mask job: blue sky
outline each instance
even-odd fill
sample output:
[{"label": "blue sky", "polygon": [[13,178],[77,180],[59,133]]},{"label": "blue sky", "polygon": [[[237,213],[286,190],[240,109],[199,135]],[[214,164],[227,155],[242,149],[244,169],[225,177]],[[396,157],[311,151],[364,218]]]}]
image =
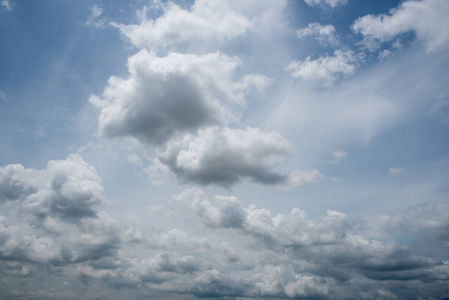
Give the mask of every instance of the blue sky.
[{"label": "blue sky", "polygon": [[449,123],[449,2],[445,0],[371,1],[341,0],[283,0],[107,1],[0,1],[0,247],[0,296],[5,299],[136,299],[159,298],[182,299],[211,298],[238,299],[440,299],[449,295],[448,183]]}]

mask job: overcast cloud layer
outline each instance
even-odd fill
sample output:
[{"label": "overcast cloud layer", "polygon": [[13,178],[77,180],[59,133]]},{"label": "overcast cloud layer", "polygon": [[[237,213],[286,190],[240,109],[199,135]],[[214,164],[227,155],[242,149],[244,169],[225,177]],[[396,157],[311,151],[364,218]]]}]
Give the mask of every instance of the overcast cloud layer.
[{"label": "overcast cloud layer", "polygon": [[440,299],[449,297],[449,167],[448,118],[449,96],[449,2],[445,0],[380,1],[373,3],[349,0],[259,1],[215,0],[102,2],[81,1],[62,5],[57,1],[36,1],[32,3],[7,0],[0,2],[0,39],[2,43],[0,85],[0,299]]}]

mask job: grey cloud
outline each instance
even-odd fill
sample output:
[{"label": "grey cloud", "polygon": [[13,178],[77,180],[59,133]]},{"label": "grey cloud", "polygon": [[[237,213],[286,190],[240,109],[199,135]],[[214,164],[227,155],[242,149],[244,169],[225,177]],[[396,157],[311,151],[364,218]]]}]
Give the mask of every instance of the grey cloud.
[{"label": "grey cloud", "polygon": [[421,251],[432,255],[446,253],[449,249],[449,204],[438,202],[430,202],[410,207],[400,214],[393,216],[383,216],[378,220],[379,226],[382,230],[399,238],[403,236],[411,235],[414,237],[411,241],[412,246]]},{"label": "grey cloud", "polygon": [[[173,197],[170,210],[173,217],[184,218],[188,225],[183,229],[149,229],[144,233],[112,218],[102,212],[95,211],[95,215],[65,215],[51,208],[52,195],[63,195],[69,199],[73,198],[93,209],[103,201],[101,181],[94,169],[77,156],[70,156],[66,161],[51,161],[43,171],[9,166],[2,168],[2,184],[8,189],[12,182],[31,189],[21,188],[2,202],[2,214],[0,227],[0,297],[7,299],[13,295],[36,299],[76,299],[83,295],[114,299],[149,297],[181,299],[240,297],[244,298],[333,299],[345,299],[352,297],[363,299],[394,299],[401,296],[413,299],[436,297],[445,292],[449,276],[449,264],[444,259],[444,253],[429,250],[447,247],[447,216],[449,209],[447,203],[429,203],[407,209],[402,214],[376,217],[366,220],[352,219],[340,212],[329,210],[324,218],[311,221],[303,210],[296,208],[287,214],[275,214],[268,210],[251,205],[245,208],[236,197],[215,196],[209,201],[200,189],[194,188]],[[32,203],[35,210],[46,212],[38,216],[29,208]],[[21,216],[20,223],[13,216]],[[92,199],[90,203],[80,199]]]},{"label": "grey cloud", "polygon": [[115,255],[117,249],[120,242],[117,223],[105,214],[96,212],[94,207],[105,201],[103,189],[100,178],[93,167],[89,165],[77,154],[72,154],[65,160],[58,160],[50,161],[44,170],[26,169],[20,165],[10,165],[0,168],[0,193],[3,200],[8,200],[2,205],[5,215],[0,220],[0,256],[2,260],[58,265],[99,259],[103,257]]},{"label": "grey cloud", "polygon": [[184,274],[187,273],[192,273],[201,269],[201,262],[192,256],[185,256],[174,260],[166,253],[160,254],[155,257],[155,261],[156,269],[163,272],[171,272]]},{"label": "grey cloud", "polygon": [[70,155],[67,160],[54,161],[50,161],[45,170],[40,170],[26,169],[19,165],[10,165],[0,168],[0,200],[20,200],[19,205],[38,216],[45,217],[51,215],[56,215],[76,219],[86,217],[94,217],[95,213],[93,209],[94,206],[104,201],[103,188],[101,184],[101,180],[94,169],[90,166],[78,155]]},{"label": "grey cloud", "polygon": [[20,175],[26,172],[23,166],[17,164],[15,165],[9,165],[4,167],[0,167],[0,201],[15,200],[19,199],[21,197],[25,197],[31,193],[32,193],[36,190],[33,186],[27,185],[27,183],[23,181]]},{"label": "grey cloud", "polygon": [[244,178],[248,178],[255,182],[276,186],[283,189],[291,189],[322,180],[323,176],[317,170],[307,171],[296,170],[288,174],[278,173],[272,170],[274,166],[283,161],[291,151],[291,147],[288,141],[275,132],[266,133],[257,128],[236,129],[215,127],[197,131],[197,135],[186,135],[182,140],[174,141],[168,144],[166,152],[161,155],[159,159],[171,169],[177,176],[186,181],[194,182],[205,185],[216,184],[227,187],[239,182]]},{"label": "grey cloud", "polygon": [[[440,257],[435,256],[435,252],[426,255],[413,245],[404,245],[394,239],[401,238],[401,232],[426,232],[430,227],[435,234],[430,238],[417,234],[415,242],[426,244],[430,240],[445,239],[444,235],[440,235],[446,228],[444,217],[439,221],[429,222],[428,218],[433,215],[436,207],[440,210],[439,217],[447,214],[445,204],[430,204],[425,208],[411,208],[401,215],[381,218],[381,227],[396,223],[396,227],[387,229],[395,232],[371,234],[363,229],[364,220],[352,220],[339,212],[328,211],[327,216],[318,221],[307,220],[306,213],[296,208],[286,215],[281,214],[273,215],[267,209],[258,209],[254,206],[244,209],[237,199],[233,199],[234,211],[242,211],[237,215],[245,217],[232,226],[219,222],[222,209],[227,205],[228,198],[216,198],[214,202],[210,202],[197,192],[177,195],[177,201],[185,201],[204,226],[226,230],[233,229],[235,233],[247,238],[247,247],[271,250],[273,254],[271,259],[266,260],[267,268],[264,272],[254,274],[268,274],[270,268],[274,268],[269,272],[281,272],[275,266],[282,268],[287,265],[292,265],[289,280],[280,281],[281,274],[265,280],[262,275],[255,275],[260,281],[256,285],[257,295],[284,297],[310,297],[314,294],[324,298],[331,295],[331,291],[344,283],[347,289],[357,291],[359,287],[352,280],[361,279],[379,282],[385,290],[395,294],[397,282],[418,282],[422,285],[428,285],[428,290],[436,286],[441,291],[440,282],[449,280],[449,265]],[[307,293],[298,280],[294,289],[291,285],[295,277],[304,279],[305,274],[310,274],[306,282],[311,284]],[[409,293],[412,299],[417,298],[421,291],[417,289]],[[416,226],[411,224],[404,230],[411,218]],[[215,216],[215,221],[211,227],[211,216]],[[381,240],[375,236],[385,236]],[[369,226],[376,226],[368,222]],[[323,282],[327,283],[320,287]],[[202,209],[198,210],[200,204]]]},{"label": "grey cloud", "polygon": [[270,83],[267,77],[253,74],[245,76],[240,82],[232,80],[234,73],[240,62],[237,58],[229,57],[218,52],[200,56],[194,55],[171,53],[165,57],[158,57],[145,50],[143,50],[129,58],[128,66],[130,75],[127,79],[112,77],[101,98],[94,96],[90,97],[90,102],[101,109],[98,126],[101,133],[109,137],[133,137],[145,144],[156,145],[161,145],[176,135],[195,131],[203,126],[221,125],[237,118],[233,111],[237,107],[243,103],[243,96],[246,90],[252,86],[262,89]]}]

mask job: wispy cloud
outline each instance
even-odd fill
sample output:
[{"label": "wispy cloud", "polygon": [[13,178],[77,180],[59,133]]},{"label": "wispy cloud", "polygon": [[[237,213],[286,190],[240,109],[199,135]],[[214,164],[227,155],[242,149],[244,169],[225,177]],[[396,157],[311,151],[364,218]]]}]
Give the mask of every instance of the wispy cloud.
[{"label": "wispy cloud", "polygon": [[8,11],[12,11],[11,2],[8,0],[2,0],[1,5],[2,6]]}]

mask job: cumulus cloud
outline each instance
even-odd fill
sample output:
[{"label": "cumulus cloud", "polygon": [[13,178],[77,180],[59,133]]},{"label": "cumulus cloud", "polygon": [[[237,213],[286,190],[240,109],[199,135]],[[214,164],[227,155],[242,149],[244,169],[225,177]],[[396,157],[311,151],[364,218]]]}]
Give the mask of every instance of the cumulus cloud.
[{"label": "cumulus cloud", "polygon": [[147,19],[144,15],[140,24],[132,25],[117,24],[113,23],[136,47],[140,47],[166,46],[191,40],[203,39],[207,40],[214,39],[221,41],[225,41],[244,34],[251,26],[251,22],[245,17],[234,12],[226,0],[196,0],[188,11],[171,2],[163,6],[163,15],[156,19]]},{"label": "cumulus cloud", "polygon": [[287,66],[286,71],[291,71],[293,78],[301,78],[305,80],[312,81],[322,82],[327,86],[331,86],[336,79],[336,74],[350,75],[354,73],[355,67],[357,60],[352,51],[347,51],[335,50],[334,55],[333,56],[325,55],[313,61],[309,56],[303,61],[293,61]]},{"label": "cumulus cloud", "polygon": [[338,6],[342,6],[346,4],[347,4],[347,0],[305,0],[306,3],[310,6],[317,6],[334,8]]},{"label": "cumulus cloud", "polygon": [[[44,170],[27,169],[20,165],[8,165],[0,168],[0,201],[3,213],[8,212],[0,218],[0,256],[2,260],[10,260],[24,262],[64,264],[98,259],[114,254],[120,240],[117,224],[114,220],[104,213],[98,213],[94,208],[105,201],[103,189],[100,178],[93,167],[89,165],[77,154],[72,154],[65,160],[50,161]],[[16,217],[22,221],[17,222]]]},{"label": "cumulus cloud", "polygon": [[65,160],[50,161],[45,170],[26,169],[21,165],[10,165],[0,168],[0,201],[20,201],[24,207],[35,215],[44,217],[50,215],[57,215],[67,218],[74,218],[93,217],[95,214],[93,207],[104,202],[104,193],[100,178],[93,167],[89,166],[78,154],[72,154]]},{"label": "cumulus cloud", "polygon": [[[79,157],[71,156],[65,161],[53,161],[60,168],[48,167],[43,170],[27,169],[9,165],[1,169],[2,189],[2,216],[0,220],[0,275],[2,279],[0,294],[3,298],[26,295],[30,290],[47,299],[77,299],[81,293],[110,299],[112,294],[123,298],[153,297],[164,298],[244,297],[251,298],[266,297],[296,299],[303,298],[344,299],[351,295],[366,299],[393,298],[403,294],[413,300],[426,295],[436,297],[445,292],[445,284],[449,278],[449,264],[440,258],[447,252],[449,206],[445,203],[429,203],[412,207],[397,215],[387,215],[364,219],[353,219],[340,212],[328,210],[324,217],[312,221],[302,209],[296,208],[285,214],[276,213],[252,204],[245,208],[235,196],[215,196],[209,201],[202,190],[193,188],[174,196],[170,209],[174,215],[185,218],[202,227],[200,231],[192,230],[191,225],[181,229],[153,229],[143,234],[130,233],[130,228],[100,212],[93,216],[79,216],[76,222],[55,212],[39,217],[33,217],[27,214],[18,222],[12,217],[22,213],[28,198],[45,193],[58,172],[66,168],[83,170],[93,178],[97,176],[92,168]],[[18,187],[21,192],[12,192],[4,186]],[[215,232],[211,241],[206,237]],[[34,172],[41,172],[37,179]],[[42,176],[46,172],[53,176]],[[132,235],[139,238],[125,238]]]},{"label": "cumulus cloud", "polygon": [[298,187],[321,180],[323,176],[317,171],[295,171],[289,174],[282,174],[272,171],[273,167],[284,160],[291,151],[290,143],[277,133],[266,133],[257,128],[236,129],[215,127],[197,131],[197,135],[186,135],[183,139],[174,141],[169,144],[166,151],[160,158],[170,169],[182,179],[203,184],[216,184],[228,187],[240,181],[244,178],[248,178],[256,182],[277,186],[281,188],[293,188]]},{"label": "cumulus cloud", "polygon": [[[270,260],[265,260],[265,268],[256,273],[254,287],[257,296],[288,297],[309,297],[319,295],[324,298],[331,297],[331,291],[341,287],[338,283],[347,282],[341,291],[353,293],[360,292],[360,287],[356,282],[362,278],[369,281],[381,283],[382,292],[377,291],[373,299],[389,293],[398,295],[402,288],[395,282],[416,282],[418,285],[407,292],[412,298],[419,297],[421,290],[425,285],[427,294],[432,287],[441,290],[441,283],[449,278],[449,266],[444,260],[434,257],[435,250],[440,248],[440,254],[448,247],[443,245],[447,239],[447,205],[443,203],[431,203],[409,209],[402,214],[394,216],[383,216],[369,220],[350,219],[346,215],[336,211],[329,210],[323,219],[315,221],[308,220],[305,212],[297,208],[286,214],[272,214],[268,209],[260,209],[253,205],[243,208],[237,198],[215,197],[213,202],[206,200],[202,194],[188,192],[179,195],[177,200],[186,202],[202,224],[215,230],[230,230],[246,238],[247,248],[268,249],[272,252]],[[411,233],[415,238],[410,246],[398,243],[395,239],[401,240],[405,234],[410,238]],[[429,256],[423,255],[422,250],[432,244]],[[227,222],[220,222],[225,219],[233,219],[232,226]],[[437,216],[436,221],[431,222],[433,216]],[[270,276],[271,272],[277,275]]]},{"label": "cumulus cloud", "polygon": [[373,50],[377,48],[379,43],[388,42],[394,40],[398,35],[409,32],[414,32],[419,40],[424,43],[428,51],[432,51],[447,45],[449,38],[449,21],[447,17],[449,13],[449,3],[445,0],[424,0],[420,1],[405,1],[401,3],[397,9],[392,9],[389,15],[382,14],[377,16],[371,15],[367,15],[356,20],[352,27],[353,31],[357,33],[361,33],[364,37],[364,45]]},{"label": "cumulus cloud", "polygon": [[240,81],[233,80],[235,70],[240,64],[239,58],[227,56],[218,52],[204,55],[195,55],[172,53],[164,57],[158,57],[153,53],[143,50],[128,59],[129,77],[125,79],[112,76],[101,98],[93,95],[89,101],[101,110],[98,124],[100,133],[109,137],[134,137],[144,144],[161,145],[175,135],[192,132],[204,126],[221,125],[237,118],[233,110],[244,104],[244,94],[251,86],[261,90],[270,83],[269,79],[261,75],[251,74],[246,76]]},{"label": "cumulus cloud", "polygon": [[311,23],[306,27],[298,30],[297,33],[298,37],[302,39],[306,37],[311,36],[315,37],[319,42],[321,44],[325,46],[329,45],[331,46],[335,46],[339,44],[339,39],[334,26],[332,25],[323,25],[319,23]]}]

